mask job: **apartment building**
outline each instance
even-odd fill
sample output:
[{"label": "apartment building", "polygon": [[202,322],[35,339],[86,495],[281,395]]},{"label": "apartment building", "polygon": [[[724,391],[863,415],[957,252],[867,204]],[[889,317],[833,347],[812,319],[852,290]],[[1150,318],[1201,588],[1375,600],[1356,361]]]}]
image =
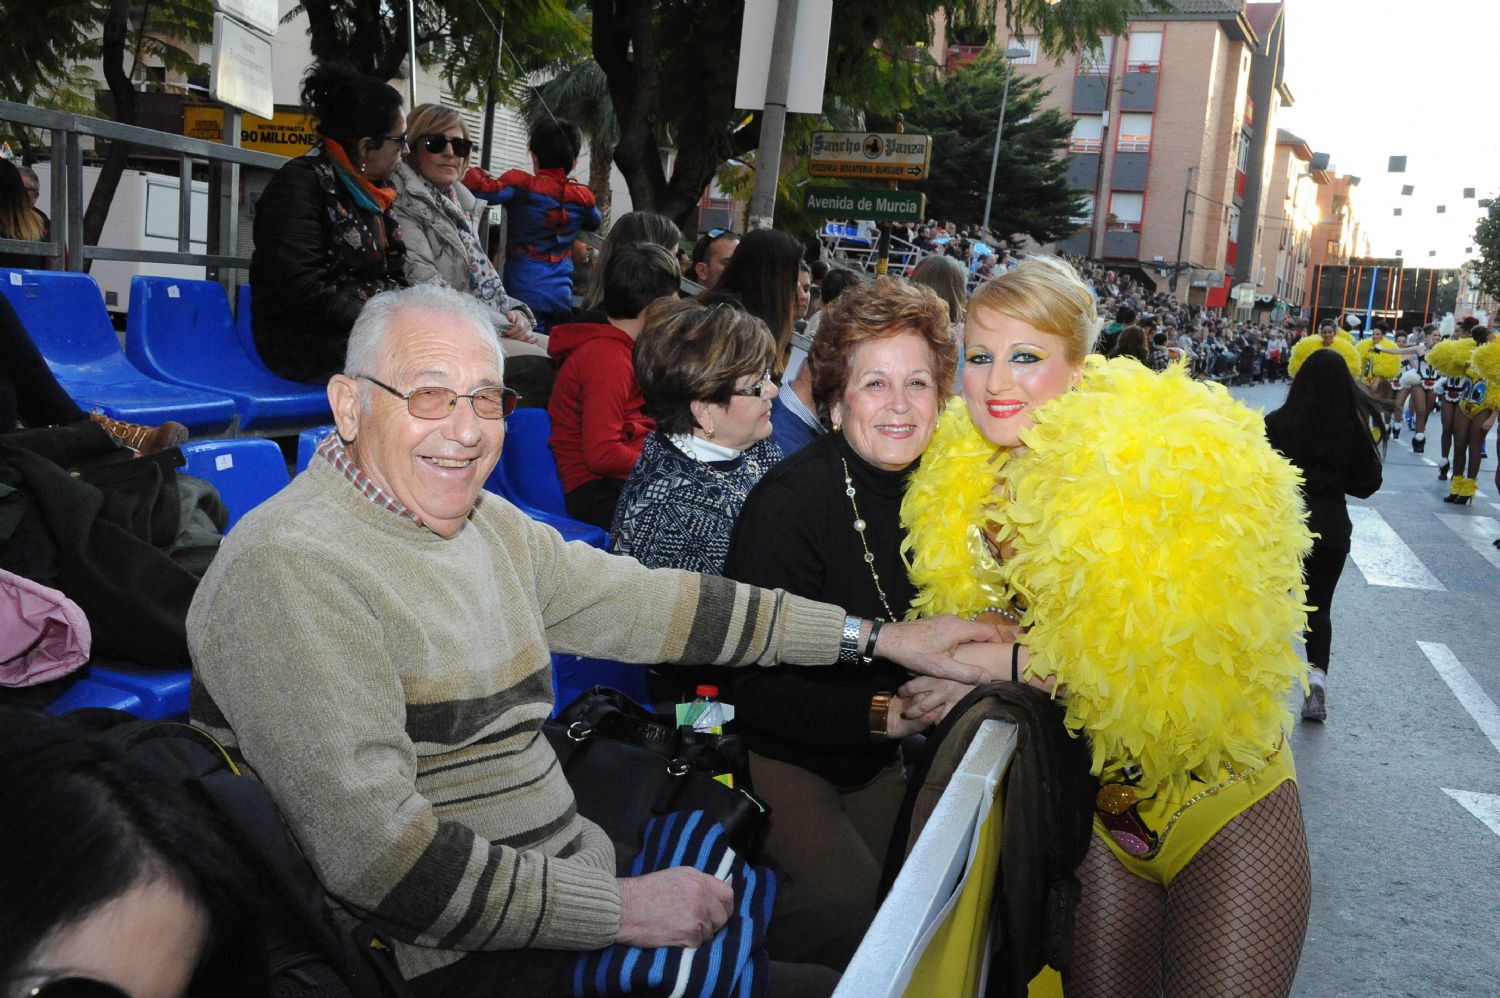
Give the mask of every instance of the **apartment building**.
[{"label": "apartment building", "polygon": [[1268,158],[1268,180],[1259,221],[1259,256],[1245,258],[1254,268],[1246,272],[1247,279],[1257,286],[1257,308],[1269,311],[1273,320],[1309,305],[1308,264],[1311,258],[1313,233],[1319,222],[1318,188],[1331,180],[1324,158],[1317,158],[1308,143],[1286,130],[1278,129],[1272,153]]},{"label": "apartment building", "polygon": [[1325,182],[1316,186],[1318,219],[1313,226],[1304,287],[1313,288],[1313,276],[1319,266],[1345,264],[1354,259],[1368,258],[1371,252],[1371,240],[1358,215],[1358,188],[1361,178],[1354,176],[1330,175]]}]

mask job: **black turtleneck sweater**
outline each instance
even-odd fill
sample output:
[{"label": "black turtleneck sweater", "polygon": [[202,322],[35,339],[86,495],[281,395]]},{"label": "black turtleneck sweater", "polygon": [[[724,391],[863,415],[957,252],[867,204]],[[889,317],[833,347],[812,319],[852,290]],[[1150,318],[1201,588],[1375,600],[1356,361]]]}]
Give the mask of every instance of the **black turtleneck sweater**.
[{"label": "black turtleneck sweater", "polygon": [[[843,458],[853,480],[859,512],[867,524],[866,540],[890,607],[898,619],[903,618],[915,594],[899,552],[905,533],[898,520],[907,477],[916,465],[893,473],[872,467],[856,456],[841,433],[822,436],[772,468],[750,493],[733,531],[724,574],[733,579],[832,603],[862,617],[888,619],[867,564],[844,481]],[[738,671],[727,700],[734,704],[749,749],[765,756],[800,766],[845,789],[867,783],[897,755],[897,742],[872,740],[868,732],[868,709],[873,693],[896,690],[907,676],[899,667],[877,658],[872,664],[811,669],[794,667]]]}]

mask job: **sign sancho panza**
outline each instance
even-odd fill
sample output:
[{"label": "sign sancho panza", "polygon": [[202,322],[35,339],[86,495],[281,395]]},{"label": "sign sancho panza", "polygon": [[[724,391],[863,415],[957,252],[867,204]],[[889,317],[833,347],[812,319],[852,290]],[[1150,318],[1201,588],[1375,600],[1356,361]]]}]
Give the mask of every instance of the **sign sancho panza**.
[{"label": "sign sancho panza", "polygon": [[880,221],[902,221],[921,222],[925,216],[925,195],[917,192],[879,190],[867,188],[833,187],[808,187],[806,191],[805,210],[812,216]]},{"label": "sign sancho panza", "polygon": [[924,179],[928,173],[932,145],[930,136],[918,134],[851,132],[817,132],[813,134],[809,160],[809,175],[816,177],[835,177],[914,181]]}]

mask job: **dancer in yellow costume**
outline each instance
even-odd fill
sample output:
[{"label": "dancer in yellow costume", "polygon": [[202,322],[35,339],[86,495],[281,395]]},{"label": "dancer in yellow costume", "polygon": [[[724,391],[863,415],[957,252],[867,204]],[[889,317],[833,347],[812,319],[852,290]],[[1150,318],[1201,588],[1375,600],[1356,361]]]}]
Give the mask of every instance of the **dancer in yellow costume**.
[{"label": "dancer in yellow costume", "polygon": [[1357,378],[1362,374],[1362,362],[1354,344],[1347,333],[1339,330],[1331,320],[1326,320],[1320,324],[1318,334],[1305,336],[1294,345],[1290,354],[1288,371],[1290,376],[1294,377],[1307,357],[1315,350],[1324,348],[1332,349],[1341,356],[1349,367],[1351,374]]},{"label": "dancer in yellow costume", "polygon": [[[958,654],[1001,681],[1015,677],[1056,691],[1074,733],[1089,739],[1100,788],[1094,840],[1078,873],[1083,885],[1065,988],[1068,995],[1283,995],[1291,988],[1311,900],[1306,843],[1290,750],[1285,742],[1288,690],[1306,681],[1292,644],[1305,624],[1301,560],[1309,545],[1294,468],[1267,445],[1260,416],[1235,403],[1220,386],[1193,382],[1180,365],[1160,375],[1127,360],[1086,359],[1099,325],[1092,298],[1067,263],[1036,258],[983,285],[972,297],[965,330],[963,397],[950,403],[907,493],[903,511],[918,614],[955,613],[1012,618],[1019,643],[961,647]],[[963,689],[914,679],[905,695],[951,703]]]},{"label": "dancer in yellow costume", "polygon": [[1461,346],[1454,348],[1455,366],[1459,357],[1463,360],[1464,391],[1455,408],[1454,418],[1453,475],[1449,494],[1444,502],[1468,505],[1475,498],[1485,436],[1495,424],[1500,402],[1500,392],[1491,391],[1492,384],[1500,385],[1500,344],[1486,327],[1477,324],[1468,331],[1474,347],[1464,355]]}]

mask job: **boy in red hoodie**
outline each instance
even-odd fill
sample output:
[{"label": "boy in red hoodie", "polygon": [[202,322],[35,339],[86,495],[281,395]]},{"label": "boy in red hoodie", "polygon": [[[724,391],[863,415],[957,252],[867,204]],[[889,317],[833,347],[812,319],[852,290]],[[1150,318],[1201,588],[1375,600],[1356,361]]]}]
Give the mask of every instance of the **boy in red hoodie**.
[{"label": "boy in red hoodie", "polygon": [[681,273],[671,252],[653,244],[625,244],[613,251],[603,276],[606,322],[576,322],[553,327],[547,350],[561,365],[548,405],[552,428],[550,441],[570,517],[609,529],[622,486],[639,457],[646,438],[655,426],[647,415],[635,373],[632,349],[642,327],[641,315],[653,300],[677,293]]}]

